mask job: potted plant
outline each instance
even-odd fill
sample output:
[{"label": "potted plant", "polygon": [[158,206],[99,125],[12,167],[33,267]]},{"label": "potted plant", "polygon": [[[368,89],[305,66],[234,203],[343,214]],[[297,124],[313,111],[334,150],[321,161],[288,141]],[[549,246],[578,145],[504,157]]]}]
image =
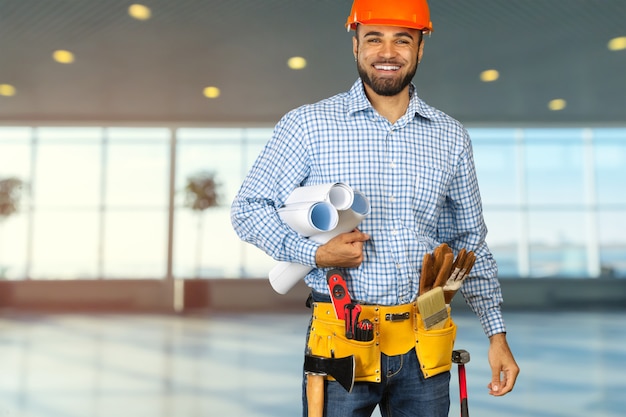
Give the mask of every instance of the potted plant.
[{"label": "potted plant", "polygon": [[221,185],[217,180],[215,171],[202,171],[191,175],[187,179],[185,190],[186,196],[185,205],[193,210],[197,213],[197,231],[196,254],[196,278],[200,277],[201,272],[203,233],[203,222],[204,218],[203,214],[206,209],[219,206],[220,198],[218,191]]},{"label": "potted plant", "polygon": [[[21,198],[22,190],[24,185],[23,181],[15,177],[10,177],[6,178],[0,179],[0,224],[5,222],[4,221],[19,210],[19,202]],[[0,264],[0,278],[5,278],[8,267]]]}]

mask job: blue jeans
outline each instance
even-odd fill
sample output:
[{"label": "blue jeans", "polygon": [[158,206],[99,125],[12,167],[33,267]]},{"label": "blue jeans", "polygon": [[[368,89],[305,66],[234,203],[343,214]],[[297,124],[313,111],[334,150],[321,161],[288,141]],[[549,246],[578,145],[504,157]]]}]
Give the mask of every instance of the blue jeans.
[{"label": "blue jeans", "polygon": [[[382,354],[381,363],[382,379],[380,383],[360,382],[355,383],[352,392],[348,393],[337,381],[326,381],[324,417],[370,417],[378,404],[382,417],[448,417],[450,404],[449,392],[450,372],[445,372],[425,380],[420,369],[414,348],[405,354],[391,357]],[[306,395],[303,395],[303,415],[307,417]]]},{"label": "blue jeans", "polygon": [[[450,405],[449,385],[450,381],[450,372],[445,372],[427,379],[424,377],[414,348],[405,354],[394,356],[381,355],[381,369],[382,377],[380,383],[356,382],[350,394],[336,381],[325,381],[324,417],[370,417],[377,406],[379,406],[382,417],[448,417]],[[307,417],[306,382],[306,376],[303,382],[303,416]]]}]

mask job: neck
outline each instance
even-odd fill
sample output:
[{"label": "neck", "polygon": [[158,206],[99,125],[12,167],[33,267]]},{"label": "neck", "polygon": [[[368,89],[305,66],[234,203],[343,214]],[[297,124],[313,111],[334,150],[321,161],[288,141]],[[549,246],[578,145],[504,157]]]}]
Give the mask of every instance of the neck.
[{"label": "neck", "polygon": [[381,116],[387,119],[390,123],[394,123],[405,114],[409,103],[409,86],[405,87],[399,94],[392,96],[382,96],[375,93],[368,85],[364,84],[366,95],[373,107]]}]

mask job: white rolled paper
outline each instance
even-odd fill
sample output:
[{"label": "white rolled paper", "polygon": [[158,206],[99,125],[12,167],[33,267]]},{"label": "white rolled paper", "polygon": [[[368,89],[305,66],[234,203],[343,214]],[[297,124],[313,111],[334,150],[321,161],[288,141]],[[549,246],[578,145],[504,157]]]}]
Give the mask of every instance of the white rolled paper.
[{"label": "white rolled paper", "polygon": [[331,203],[337,210],[345,210],[351,207],[353,200],[353,191],[351,187],[343,183],[328,183],[326,184],[304,186],[294,189],[285,202],[284,206],[298,203],[313,202],[318,202],[323,201]]},{"label": "white rolled paper", "polygon": [[338,222],[336,227],[331,230],[325,232],[312,235],[310,239],[316,242],[323,244],[339,234],[349,232],[355,229],[367,215],[369,215],[371,208],[369,201],[363,194],[357,191],[354,191],[353,203],[349,210],[338,211]]},{"label": "white rolled paper", "polygon": [[295,231],[306,237],[322,232],[327,232],[335,228],[338,223],[338,213],[335,207],[329,202],[322,201],[320,202],[309,202],[290,204],[279,209],[278,213],[282,220],[290,226]]},{"label": "white rolled paper", "polygon": [[[338,212],[338,222],[336,227],[329,231],[312,235],[308,238],[314,241],[323,244],[339,234],[349,232],[355,229],[370,212],[371,208],[369,200],[360,192],[354,190],[352,204],[349,209]],[[271,285],[276,292],[280,294],[286,294],[297,282],[305,277],[310,272],[312,268],[308,266],[296,263],[284,262],[279,262],[269,273],[269,280]]]},{"label": "white rolled paper", "polygon": [[278,294],[286,294],[298,281],[302,279],[310,272],[312,268],[306,265],[296,263],[284,262],[279,262],[269,271],[269,280],[272,287]]}]

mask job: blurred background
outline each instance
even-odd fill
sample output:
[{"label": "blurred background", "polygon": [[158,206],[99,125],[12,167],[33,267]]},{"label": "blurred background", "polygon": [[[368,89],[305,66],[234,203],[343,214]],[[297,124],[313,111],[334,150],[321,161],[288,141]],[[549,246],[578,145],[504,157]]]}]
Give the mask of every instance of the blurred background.
[{"label": "blurred background", "polygon": [[[302,283],[284,296],[274,293],[266,278],[275,261],[257,249],[239,241],[229,223],[230,204],[243,178],[284,112],[349,89],[357,76],[345,23],[351,0],[151,0],[138,3],[119,0],[0,0],[0,370],[0,416],[166,415],[171,416],[217,415],[282,416],[299,414],[301,356],[309,311],[303,305],[308,291]],[[552,416],[623,416],[626,362],[624,311],[626,302],[626,7],[624,0],[465,0],[430,0],[433,34],[426,38],[425,53],[414,81],[420,98],[462,122],[470,131],[489,235],[487,240],[499,265],[509,337],[522,369],[517,391],[503,399],[487,399],[486,337],[461,299],[454,302],[462,327],[456,344],[473,352],[470,368],[470,410],[481,415]]]}]

